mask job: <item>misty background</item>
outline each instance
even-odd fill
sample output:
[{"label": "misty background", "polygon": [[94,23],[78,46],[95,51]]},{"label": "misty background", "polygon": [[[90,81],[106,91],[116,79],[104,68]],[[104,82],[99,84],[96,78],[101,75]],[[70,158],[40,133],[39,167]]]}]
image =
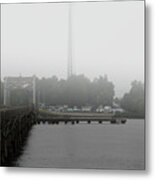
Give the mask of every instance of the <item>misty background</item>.
[{"label": "misty background", "polygon": [[[72,3],[72,44],[73,66],[73,73],[78,75],[83,74],[87,77],[92,80],[96,77],[100,76],[108,75],[108,79],[115,84],[115,96],[123,96],[124,93],[129,91],[132,80],[136,80],[144,82],[144,5],[143,1],[138,1],[126,2],[114,2]],[[51,77],[55,75],[59,78],[67,79],[68,53],[68,3],[44,3],[42,4],[3,4],[1,8],[1,46],[2,78],[6,76],[31,76],[34,74],[39,77]]]}]

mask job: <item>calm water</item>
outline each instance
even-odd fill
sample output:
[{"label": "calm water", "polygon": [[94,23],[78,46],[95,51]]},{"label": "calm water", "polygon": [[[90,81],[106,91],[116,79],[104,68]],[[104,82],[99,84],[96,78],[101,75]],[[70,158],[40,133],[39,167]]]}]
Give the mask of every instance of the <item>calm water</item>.
[{"label": "calm water", "polygon": [[17,166],[32,167],[44,167],[67,168],[92,168],[115,169],[144,169],[144,120],[128,120],[126,124],[118,125],[111,124],[107,123],[101,125],[97,124],[83,124],[73,125],[69,124],[65,125],[64,124],[54,125],[35,125],[32,130],[26,146],[25,146],[23,154],[17,161]]}]

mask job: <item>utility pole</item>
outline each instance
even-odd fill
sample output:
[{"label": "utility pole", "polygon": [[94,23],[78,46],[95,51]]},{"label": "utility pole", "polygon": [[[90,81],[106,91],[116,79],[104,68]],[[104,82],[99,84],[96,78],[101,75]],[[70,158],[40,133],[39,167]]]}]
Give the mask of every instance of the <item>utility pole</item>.
[{"label": "utility pole", "polygon": [[68,78],[70,78],[72,76],[73,72],[72,57],[72,2],[69,3],[69,7],[68,22]]}]

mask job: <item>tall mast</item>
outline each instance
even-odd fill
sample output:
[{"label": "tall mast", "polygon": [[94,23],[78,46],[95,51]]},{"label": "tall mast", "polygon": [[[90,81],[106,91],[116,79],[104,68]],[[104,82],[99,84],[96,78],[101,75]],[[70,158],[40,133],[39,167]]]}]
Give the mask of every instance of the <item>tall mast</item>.
[{"label": "tall mast", "polygon": [[70,1],[69,5],[69,9],[68,20],[68,78],[72,76],[73,72],[72,67],[73,69],[72,60],[72,4]]}]

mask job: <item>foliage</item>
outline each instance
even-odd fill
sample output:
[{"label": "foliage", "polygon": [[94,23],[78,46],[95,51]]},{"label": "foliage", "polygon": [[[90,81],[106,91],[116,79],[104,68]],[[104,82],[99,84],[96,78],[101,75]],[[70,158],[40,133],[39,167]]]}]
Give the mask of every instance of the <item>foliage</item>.
[{"label": "foliage", "polygon": [[110,82],[108,81],[107,76],[103,77],[101,76],[98,78],[94,79],[94,81],[91,81],[83,75],[74,76],[76,75],[69,77],[69,79],[65,80],[64,79],[58,80],[57,77],[53,76],[54,77],[50,78],[38,80],[38,85],[39,97],[40,97],[39,101],[46,104],[53,105],[62,105],[66,104],[70,106],[70,107],[75,106],[82,107],[80,106],[87,105],[93,105],[97,106],[101,104],[104,105],[112,105],[114,94],[114,85]]},{"label": "foliage", "polygon": [[127,112],[139,115],[139,116],[144,117],[145,113],[145,107],[144,103],[145,105],[144,94],[144,86],[141,82],[137,81],[133,81],[131,84],[131,88],[129,93],[126,93],[123,97],[121,101],[121,105],[123,109],[124,108]]},{"label": "foliage", "polygon": [[[144,106],[144,85],[140,82],[136,81],[132,82],[130,91],[127,93],[125,93],[122,99],[115,97],[114,99],[114,87],[113,83],[109,81],[106,75],[103,77],[101,76],[91,81],[83,75],[72,75],[68,80],[63,79],[59,79],[55,76],[48,78],[37,79],[37,98],[38,102],[43,103],[46,105],[67,105],[70,107],[76,106],[80,108],[82,106],[89,105],[93,107],[93,109],[97,108],[99,105],[108,106],[106,105],[112,106],[113,102],[121,107],[125,110],[124,114],[117,114],[117,116],[138,117],[144,117],[145,113]],[[28,105],[32,103],[32,91],[21,89],[15,89],[10,92],[10,106]],[[3,97],[4,85],[1,81],[1,108],[3,103]]]}]

